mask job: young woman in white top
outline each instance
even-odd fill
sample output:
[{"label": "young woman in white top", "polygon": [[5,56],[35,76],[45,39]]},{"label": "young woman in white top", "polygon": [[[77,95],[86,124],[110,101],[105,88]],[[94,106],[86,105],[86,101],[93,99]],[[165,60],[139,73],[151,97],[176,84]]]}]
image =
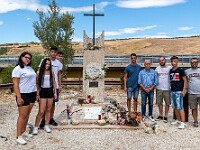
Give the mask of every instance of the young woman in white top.
[{"label": "young woman in white top", "polygon": [[37,90],[38,88],[37,94],[37,98],[39,102],[39,109],[35,122],[35,126],[33,130],[33,134],[36,135],[38,134],[38,127],[41,120],[44,114],[45,114],[45,123],[44,130],[48,133],[52,132],[48,125],[49,123],[51,111],[52,103],[53,105],[53,101],[54,97],[56,100],[57,96],[56,92],[56,86],[54,74],[52,71],[51,61],[50,58],[45,58],[42,62],[38,73],[37,74]]},{"label": "young woman in white top", "polygon": [[36,93],[37,89],[36,88],[36,75],[35,71],[31,68],[31,63],[32,55],[28,52],[23,52],[19,57],[18,63],[12,72],[12,77],[14,88],[14,89],[16,96],[16,100],[18,107],[19,114],[17,122],[17,137],[16,141],[20,144],[25,144],[28,142],[23,138],[30,138],[33,136],[32,135],[25,132],[27,123],[28,121],[31,110],[36,100]]}]

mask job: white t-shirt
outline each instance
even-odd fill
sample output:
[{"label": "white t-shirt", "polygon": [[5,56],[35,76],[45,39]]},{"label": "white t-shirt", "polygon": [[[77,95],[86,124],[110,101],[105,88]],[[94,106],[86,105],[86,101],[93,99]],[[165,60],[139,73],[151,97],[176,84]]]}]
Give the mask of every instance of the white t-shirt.
[{"label": "white t-shirt", "polygon": [[[59,88],[58,77],[58,72],[61,71],[62,71],[63,64],[58,60],[56,58],[53,62],[51,59],[52,69],[52,73],[53,71],[55,78],[56,86],[57,90]],[[41,66],[43,59],[42,59],[39,65],[39,68]]]},{"label": "white t-shirt", "polygon": [[19,65],[15,67],[12,72],[12,78],[17,77],[15,78],[20,78],[19,81],[19,87],[20,93],[29,93],[36,92],[37,88],[36,90],[36,74],[34,70],[29,66],[24,66],[24,68],[21,68]]},{"label": "white t-shirt", "polygon": [[159,90],[169,90],[170,88],[170,83],[169,72],[171,68],[171,66],[167,66],[166,68],[161,68],[163,67],[159,66],[154,70],[158,73],[158,85],[155,87]]},{"label": "white t-shirt", "polygon": [[191,94],[200,94],[200,68],[195,69],[189,68],[191,69],[187,69],[185,72],[188,80],[188,93]]}]

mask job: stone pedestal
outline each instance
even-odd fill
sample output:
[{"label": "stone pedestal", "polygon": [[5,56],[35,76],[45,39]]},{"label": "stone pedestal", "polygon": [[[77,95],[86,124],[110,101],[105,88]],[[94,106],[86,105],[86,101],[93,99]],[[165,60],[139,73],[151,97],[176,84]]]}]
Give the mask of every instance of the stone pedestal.
[{"label": "stone pedestal", "polygon": [[96,39],[95,40],[96,45],[92,45],[92,39],[87,36],[85,32],[84,33],[84,40],[83,47],[84,51],[83,56],[83,93],[85,100],[90,95],[94,100],[95,103],[103,103],[104,101],[104,83],[105,71],[103,70],[104,64],[104,32]]}]

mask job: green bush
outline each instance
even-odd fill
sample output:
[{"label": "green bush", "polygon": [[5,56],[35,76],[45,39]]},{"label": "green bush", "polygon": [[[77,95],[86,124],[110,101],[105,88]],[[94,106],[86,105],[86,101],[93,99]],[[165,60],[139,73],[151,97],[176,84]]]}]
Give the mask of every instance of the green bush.
[{"label": "green bush", "polygon": [[14,67],[15,66],[11,65],[7,67],[2,69],[2,71],[0,73],[0,81],[1,85],[3,83],[11,83],[12,82],[12,78],[11,73],[12,75],[12,69],[13,71]]},{"label": "green bush", "polygon": [[6,54],[7,50],[7,47],[0,47],[0,55],[2,55]]},{"label": "green bush", "polygon": [[34,54],[32,54],[32,62],[31,66],[37,73],[37,70],[41,60],[44,58],[42,55]]}]

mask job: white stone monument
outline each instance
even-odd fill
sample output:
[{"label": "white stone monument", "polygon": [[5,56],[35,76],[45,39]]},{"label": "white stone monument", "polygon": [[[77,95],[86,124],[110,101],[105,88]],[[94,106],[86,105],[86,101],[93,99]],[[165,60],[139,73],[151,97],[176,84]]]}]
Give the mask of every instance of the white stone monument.
[{"label": "white stone monument", "polygon": [[104,79],[106,71],[105,72],[104,58],[105,54],[104,53],[104,32],[97,38],[95,40],[95,45],[91,44],[93,43],[93,39],[89,38],[84,31],[84,35],[83,50],[84,48],[83,57],[83,94],[86,99],[89,95],[94,98],[94,102],[97,103],[103,103],[104,101]]}]

